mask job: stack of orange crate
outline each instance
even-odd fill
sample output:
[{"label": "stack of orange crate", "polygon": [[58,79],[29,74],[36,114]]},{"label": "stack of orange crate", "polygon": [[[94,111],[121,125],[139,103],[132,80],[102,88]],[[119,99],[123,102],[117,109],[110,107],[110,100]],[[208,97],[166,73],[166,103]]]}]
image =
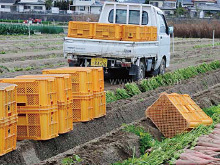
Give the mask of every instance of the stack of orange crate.
[{"label": "stack of orange crate", "polygon": [[104,90],[104,75],[103,68],[101,67],[90,67],[92,71],[93,83],[93,98],[94,112],[93,114],[94,118],[98,118],[106,115],[106,94]]},{"label": "stack of orange crate", "polygon": [[17,99],[16,90],[16,85],[14,84],[0,83],[0,156],[1,156],[11,151],[16,149],[17,128],[17,107],[16,103]]},{"label": "stack of orange crate", "polygon": [[48,74],[44,75],[27,75],[19,76],[16,78],[25,78],[44,77],[51,77],[55,78],[57,98],[58,112],[59,134],[67,133],[68,132],[72,130],[73,130],[73,126],[72,121],[73,123],[72,112],[72,103],[73,105],[72,90],[71,79],[69,74]]},{"label": "stack of orange crate", "polygon": [[140,42],[149,41],[156,41],[157,39],[157,27],[155,26],[134,25],[128,24],[129,25],[122,24],[102,23],[86,22],[69,21],[68,32],[68,37],[79,38],[95,39],[108,40],[116,40],[121,41],[119,40],[126,41]]},{"label": "stack of orange crate", "polygon": [[20,140],[28,139],[39,140],[47,140],[58,136],[58,120],[57,99],[55,79],[51,77],[43,78],[35,77],[33,78],[13,78],[1,79],[1,82],[8,83],[12,83],[17,85],[17,100],[18,116],[17,139]]},{"label": "stack of orange crate", "polygon": [[93,100],[92,77],[92,73],[91,69],[87,68],[79,67],[81,68],[73,67],[68,67],[66,68],[61,68],[53,69],[43,70],[43,74],[70,74],[72,83],[72,87],[73,105],[72,109],[73,111],[73,122],[78,122],[83,121],[81,122],[89,121],[93,119]]}]

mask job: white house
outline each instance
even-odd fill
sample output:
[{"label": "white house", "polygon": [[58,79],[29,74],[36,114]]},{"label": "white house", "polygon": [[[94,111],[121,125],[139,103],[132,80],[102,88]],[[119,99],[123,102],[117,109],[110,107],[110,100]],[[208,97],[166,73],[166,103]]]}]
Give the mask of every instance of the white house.
[{"label": "white house", "polygon": [[17,2],[17,11],[20,12],[29,12],[31,11],[44,12],[46,11],[46,8],[44,0],[19,0],[21,1]]},{"label": "white house", "polygon": [[16,0],[0,0],[0,12],[9,12],[16,11],[16,5],[15,7]]},{"label": "white house", "polygon": [[79,13],[90,14],[90,13],[93,14],[99,14],[101,13],[102,5],[100,2],[93,0],[74,0],[72,5],[70,5],[72,10],[75,12]]},{"label": "white house", "polygon": [[167,15],[173,15],[175,10],[176,10],[177,3],[176,5],[176,0],[150,0],[150,4],[155,6],[159,8]]}]

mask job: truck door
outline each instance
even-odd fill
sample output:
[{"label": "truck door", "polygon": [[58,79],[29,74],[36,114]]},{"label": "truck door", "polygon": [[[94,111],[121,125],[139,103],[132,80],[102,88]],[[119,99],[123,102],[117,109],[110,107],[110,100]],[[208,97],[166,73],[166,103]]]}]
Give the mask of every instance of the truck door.
[{"label": "truck door", "polygon": [[[158,62],[160,63],[161,60],[164,55],[165,55],[167,60],[169,60],[170,52],[170,37],[168,33],[168,28],[165,18],[163,14],[159,14],[158,12],[158,16],[159,30],[158,28],[159,32],[159,51]],[[170,61],[166,61],[168,65],[168,63]]]}]

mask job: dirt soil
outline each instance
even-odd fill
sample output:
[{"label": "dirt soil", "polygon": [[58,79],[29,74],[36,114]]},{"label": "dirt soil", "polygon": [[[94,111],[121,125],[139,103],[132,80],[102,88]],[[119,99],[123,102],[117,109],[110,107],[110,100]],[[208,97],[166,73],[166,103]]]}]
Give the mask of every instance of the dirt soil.
[{"label": "dirt soil", "polygon": [[[43,69],[52,68],[56,68],[62,66],[68,66],[67,60],[63,58],[63,38],[67,35],[63,34],[42,34],[40,35],[34,35],[29,39],[27,35],[9,36],[0,36],[0,73],[0,78],[5,77],[12,77],[20,75],[31,74],[40,74]],[[205,46],[212,43],[212,39],[189,39],[175,38],[175,47],[174,52],[171,51],[171,64],[167,71],[173,71],[177,69],[189,66],[197,65],[201,63],[216,60],[220,60],[219,51],[220,45],[216,45],[214,49],[212,46]],[[127,79],[117,80],[106,81],[105,86],[106,90],[114,89],[122,85],[115,85],[113,84],[125,83],[131,80]],[[216,39],[215,42],[219,44],[220,39]],[[202,46],[198,48],[193,47],[198,45]],[[171,43],[171,50],[173,50],[172,45]]]},{"label": "dirt soil", "polygon": [[[34,141],[30,140],[18,142],[17,150],[5,155],[0,158],[0,164],[35,164],[59,154],[75,147],[82,144],[99,137],[120,127],[124,123],[128,124],[134,122],[135,120],[139,120],[145,116],[144,113],[148,106],[150,106],[158,97],[160,93],[165,91],[168,93],[176,92],[177,93],[183,93],[191,95],[191,96],[197,93],[207,89],[219,83],[220,81],[220,69],[204,74],[200,75],[187,81],[183,81],[179,84],[172,86],[159,88],[156,90],[144,93],[141,94],[126,100],[120,100],[116,102],[107,105],[107,116],[88,122],[74,124],[74,130],[66,134],[61,135],[57,138],[46,141]],[[207,98],[209,96],[206,94]]]},{"label": "dirt soil", "polygon": [[[139,148],[140,148],[139,139],[136,135],[123,131],[124,126],[121,127],[113,131],[108,134],[96,139],[82,145],[74,148],[56,156],[42,162],[40,163],[45,165],[54,164],[62,164],[62,160],[65,158],[70,157],[70,158],[74,155],[78,155],[83,161],[77,164],[81,164],[100,165],[110,164],[130,158],[134,155],[136,157],[140,157]],[[191,97],[203,108],[220,104],[220,83],[205,90],[198,92]],[[156,127],[151,121],[150,119],[141,119],[141,120],[131,123],[132,124],[140,126],[144,128],[148,132],[152,134],[155,139],[160,140],[163,136]]]}]

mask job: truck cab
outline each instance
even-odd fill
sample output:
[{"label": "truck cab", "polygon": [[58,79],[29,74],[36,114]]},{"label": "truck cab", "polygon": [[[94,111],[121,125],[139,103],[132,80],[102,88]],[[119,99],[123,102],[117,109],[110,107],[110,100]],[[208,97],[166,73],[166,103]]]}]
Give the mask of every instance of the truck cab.
[{"label": "truck cab", "polygon": [[66,37],[64,43],[64,57],[68,58],[69,66],[79,66],[83,67],[96,66],[103,66],[105,71],[117,74],[123,71],[127,71],[128,75],[132,76],[133,80],[139,80],[145,78],[147,72],[154,75],[159,74],[164,74],[165,68],[169,67],[170,59],[170,34],[172,33],[173,29],[167,26],[167,22],[163,13],[160,9],[151,5],[143,4],[124,3],[106,2],[103,7],[99,20],[99,23],[109,24],[132,25],[137,25],[149,27],[156,27],[157,29],[156,33],[157,33],[156,39],[152,41],[133,41],[93,39],[83,38],[76,38]]}]

